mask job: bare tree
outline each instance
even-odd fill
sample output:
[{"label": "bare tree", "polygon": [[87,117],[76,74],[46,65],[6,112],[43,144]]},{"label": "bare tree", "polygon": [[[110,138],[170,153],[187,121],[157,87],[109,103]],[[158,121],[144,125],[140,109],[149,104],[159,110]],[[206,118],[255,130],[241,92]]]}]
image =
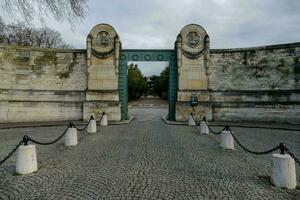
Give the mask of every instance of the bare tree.
[{"label": "bare tree", "polygon": [[35,16],[39,16],[41,20],[45,16],[49,16],[49,15],[53,16],[56,20],[60,21],[64,21],[66,20],[72,23],[82,19],[86,16],[87,12],[87,0],[0,0],[0,6],[2,7],[3,13],[9,16],[15,16],[15,12],[19,13],[26,23],[29,24]]},{"label": "bare tree", "polygon": [[21,46],[33,47],[48,48],[72,48],[72,46],[67,44],[62,40],[61,35],[60,33],[54,30],[47,27],[41,28],[33,28],[28,26],[23,22],[19,22],[15,24],[5,24],[0,17],[0,44],[14,45]]}]

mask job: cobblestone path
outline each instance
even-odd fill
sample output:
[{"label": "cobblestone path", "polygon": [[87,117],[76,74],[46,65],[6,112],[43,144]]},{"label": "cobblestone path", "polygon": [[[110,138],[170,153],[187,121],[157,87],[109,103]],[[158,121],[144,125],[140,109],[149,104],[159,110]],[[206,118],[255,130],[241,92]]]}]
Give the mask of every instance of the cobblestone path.
[{"label": "cobblestone path", "polygon": [[[104,127],[98,127],[98,133],[94,134],[79,133],[79,144],[74,147],[65,148],[61,142],[48,146],[37,146],[37,153],[39,168],[38,172],[28,175],[14,175],[14,157],[0,167],[0,199],[117,199],[231,199],[300,199],[300,190],[290,190],[277,188],[269,184],[269,178],[271,166],[270,161],[270,155],[262,156],[257,156],[246,153],[238,147],[236,151],[226,151],[219,149],[216,137],[199,135],[197,130],[193,127],[165,125],[159,117],[167,111],[160,109],[132,109],[131,114],[138,118],[130,124]],[[243,143],[256,150],[263,150],[284,141],[294,151],[296,155],[300,156],[300,132],[249,128],[233,128],[237,136]],[[63,131],[65,127],[44,127],[42,128],[29,128],[0,130],[0,158],[3,158],[24,134],[46,141],[51,140],[56,137]],[[300,179],[300,168],[297,167],[298,183]],[[221,127],[213,127],[217,130]]]}]

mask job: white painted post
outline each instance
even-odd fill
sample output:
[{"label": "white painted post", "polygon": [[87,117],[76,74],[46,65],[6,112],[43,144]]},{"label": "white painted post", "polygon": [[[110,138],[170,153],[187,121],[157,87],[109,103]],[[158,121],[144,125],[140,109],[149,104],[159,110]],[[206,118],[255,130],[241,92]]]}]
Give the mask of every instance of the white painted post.
[{"label": "white painted post", "polygon": [[188,121],[188,126],[195,126],[196,124],[193,117],[193,113],[192,112],[189,116]]},{"label": "white painted post", "polygon": [[77,129],[73,127],[70,123],[70,126],[67,131],[64,137],[64,145],[67,146],[74,146],[78,144],[77,135]]},{"label": "white painted post", "polygon": [[96,121],[92,115],[89,123],[89,124],[87,128],[87,132],[90,133],[96,133],[97,131]]},{"label": "white painted post", "polygon": [[17,149],[16,156],[16,173],[24,175],[25,174],[29,174],[34,172],[38,170],[37,158],[35,145],[22,145]]},{"label": "white painted post", "polygon": [[107,116],[105,112],[103,112],[102,117],[100,123],[101,126],[107,126],[108,124],[108,120]]},{"label": "white painted post", "polygon": [[207,125],[206,122],[207,121],[201,121],[200,124],[200,134],[209,134],[209,130]]},{"label": "white painted post", "polygon": [[219,137],[220,139],[220,147],[224,149],[227,149],[234,150],[234,139],[231,134],[229,130],[225,130],[223,131],[222,131]]},{"label": "white painted post", "polygon": [[295,189],[297,185],[296,175],[295,162],[295,161],[290,155],[286,154],[272,154],[272,168],[271,183],[278,187],[291,189]]}]

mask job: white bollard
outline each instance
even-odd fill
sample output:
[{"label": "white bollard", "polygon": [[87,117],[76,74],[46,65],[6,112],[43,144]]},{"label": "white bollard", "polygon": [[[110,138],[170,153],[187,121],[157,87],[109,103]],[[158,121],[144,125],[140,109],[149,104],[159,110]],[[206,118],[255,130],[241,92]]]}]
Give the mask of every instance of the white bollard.
[{"label": "white bollard", "polygon": [[209,130],[207,125],[206,122],[207,121],[201,121],[200,124],[200,134],[209,134]]},{"label": "white bollard", "polygon": [[296,188],[297,185],[296,176],[295,161],[290,155],[286,154],[272,154],[272,168],[271,183],[278,187],[292,189]]},{"label": "white bollard", "polygon": [[73,127],[69,127],[64,137],[64,145],[67,146],[74,146],[78,144],[77,137],[77,129]]},{"label": "white bollard", "polygon": [[89,124],[87,128],[87,132],[90,133],[96,133],[97,131],[96,121],[91,115],[91,119]]},{"label": "white bollard", "polygon": [[231,134],[229,130],[225,130],[223,131],[222,131],[219,137],[220,139],[220,147],[224,149],[227,149],[234,150],[234,139]]},{"label": "white bollard", "polygon": [[101,126],[107,126],[108,125],[108,121],[107,116],[104,112],[102,115],[102,117],[100,123]]},{"label": "white bollard", "polygon": [[24,175],[25,174],[29,174],[34,172],[38,170],[37,158],[36,154],[36,150],[35,145],[22,145],[17,149],[16,156],[16,173]]},{"label": "white bollard", "polygon": [[195,126],[196,124],[193,117],[193,113],[192,112],[189,116],[188,121],[188,125],[191,126]]}]

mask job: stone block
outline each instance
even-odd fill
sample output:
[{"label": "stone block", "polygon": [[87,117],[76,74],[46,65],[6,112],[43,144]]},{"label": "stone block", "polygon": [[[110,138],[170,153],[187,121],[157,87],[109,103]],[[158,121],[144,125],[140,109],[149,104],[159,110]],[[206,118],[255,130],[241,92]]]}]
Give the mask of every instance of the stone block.
[{"label": "stone block", "polygon": [[23,175],[32,173],[38,170],[37,158],[35,145],[22,145],[17,149],[16,156],[16,172]]},{"label": "stone block", "polygon": [[119,94],[117,90],[115,91],[87,91],[86,94],[86,101],[119,101]]},{"label": "stone block", "polygon": [[108,70],[106,69],[97,69],[97,79],[100,80],[105,80],[109,79],[109,77]]},{"label": "stone block", "polygon": [[109,120],[114,121],[120,121],[121,119],[121,106],[119,102],[111,102],[105,101],[99,102],[84,102],[83,107],[83,119],[85,120],[89,120],[90,116],[92,115],[94,116],[96,120],[100,120],[100,118],[103,112],[105,112],[107,115]]},{"label": "stone block", "polygon": [[105,90],[117,90],[118,88],[118,80],[103,80],[103,82],[102,89]]},{"label": "stone block", "polygon": [[194,113],[194,117],[196,121],[200,121],[204,118],[202,117],[206,117],[207,120],[212,120],[212,104],[209,102],[199,102],[198,106],[192,107],[190,106],[190,102],[181,102],[177,101],[176,104],[176,121],[187,121],[188,117],[189,117],[190,113]]},{"label": "stone block", "polygon": [[179,90],[177,93],[177,101],[181,101],[181,102],[185,101],[186,102],[190,102],[191,100],[191,96],[194,95],[192,96],[197,96],[197,98],[199,102],[202,101],[209,101],[210,99],[209,91],[205,90],[193,91]]},{"label": "stone block", "polygon": [[202,80],[187,80],[187,87],[183,89],[190,90],[196,90],[207,89],[207,80],[206,80],[200,79]]},{"label": "stone block", "polygon": [[293,158],[290,155],[286,154],[272,154],[272,168],[271,181],[274,185],[278,187],[291,189],[295,189],[297,185],[296,175],[295,162]]}]

